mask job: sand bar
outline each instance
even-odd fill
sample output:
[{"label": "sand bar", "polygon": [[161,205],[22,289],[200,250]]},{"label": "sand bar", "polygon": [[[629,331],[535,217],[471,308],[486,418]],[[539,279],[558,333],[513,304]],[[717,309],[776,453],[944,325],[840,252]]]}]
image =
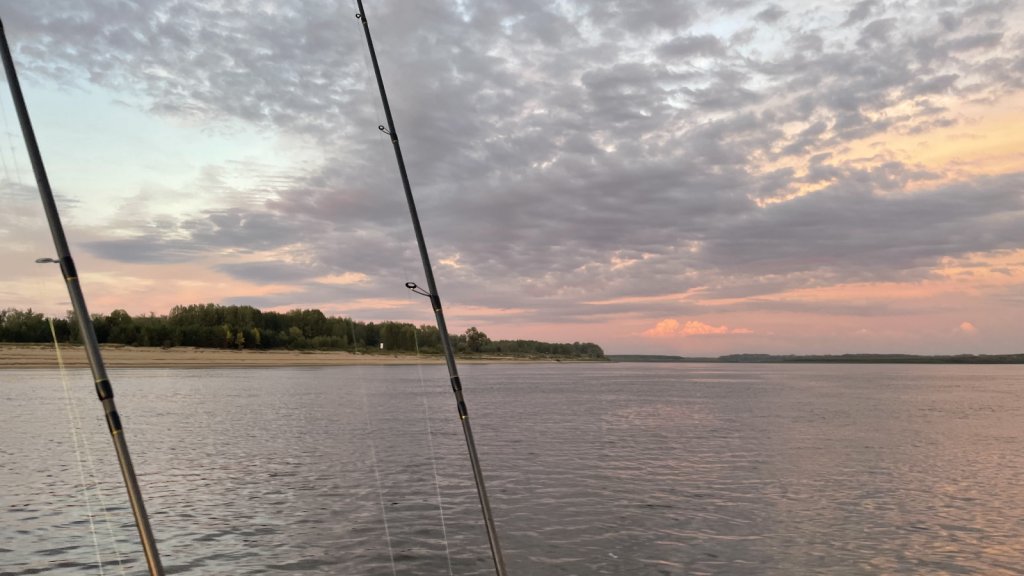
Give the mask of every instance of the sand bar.
[{"label": "sand bar", "polygon": [[[265,351],[192,348],[185,347],[159,348],[116,346],[101,346],[101,353],[107,367],[113,368],[176,367],[258,367],[429,364],[441,364],[443,359],[439,356],[392,355],[384,354],[357,354],[339,351],[308,351],[273,350]],[[0,345],[0,368],[53,368],[57,366],[57,358],[53,345]],[[83,346],[61,345],[61,351],[65,365],[69,367],[88,367],[88,361]],[[460,359],[460,362],[475,363],[479,362],[510,361],[506,359]]]}]

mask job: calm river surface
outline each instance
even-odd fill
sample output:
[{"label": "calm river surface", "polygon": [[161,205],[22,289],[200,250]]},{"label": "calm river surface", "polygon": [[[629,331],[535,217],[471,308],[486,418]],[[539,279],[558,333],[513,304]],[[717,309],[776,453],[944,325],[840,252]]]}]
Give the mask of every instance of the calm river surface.
[{"label": "calm river surface", "polygon": [[[469,409],[511,575],[843,574],[1024,574],[1024,366],[525,364],[462,366]],[[443,366],[254,369],[114,370],[111,376],[167,574],[222,575],[297,573],[381,576],[395,574],[493,574],[463,440]],[[0,575],[71,574],[104,574],[146,573],[110,443],[87,371],[69,372],[85,442],[77,448],[60,378],[55,370],[0,370]]]}]

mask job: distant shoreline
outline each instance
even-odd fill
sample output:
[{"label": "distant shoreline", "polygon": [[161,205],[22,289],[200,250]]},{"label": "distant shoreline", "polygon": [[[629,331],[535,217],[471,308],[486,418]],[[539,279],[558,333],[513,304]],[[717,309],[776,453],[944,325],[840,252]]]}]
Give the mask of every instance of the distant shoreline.
[{"label": "distant shoreline", "polygon": [[[417,355],[402,353],[356,353],[340,351],[252,350],[180,347],[163,348],[116,345],[101,345],[101,352],[106,366],[112,368],[222,368],[375,365],[421,365],[444,364],[440,355]],[[496,363],[565,363],[588,362],[633,363],[717,363],[886,364],[1024,364],[1024,353],[1003,355],[954,355],[932,356],[893,354],[791,355],[740,354],[717,357],[689,357],[666,355],[608,355],[602,360],[559,359],[546,357],[480,356],[458,357],[459,363],[468,364]],[[58,364],[53,345],[0,343],[0,369],[53,368]],[[61,345],[61,352],[66,367],[88,367],[88,361],[83,347],[78,345]]]},{"label": "distant shoreline", "polygon": [[1018,354],[986,355],[963,354],[959,355],[936,355],[932,356],[900,354],[853,354],[831,355],[791,355],[739,354],[716,357],[689,357],[666,355],[605,355],[611,362],[626,363],[636,362],[659,363],[799,363],[810,364],[814,363],[829,364],[841,363],[846,364],[1024,364],[1024,353]]},{"label": "distant shoreline", "polygon": [[[360,354],[340,351],[240,350],[175,347],[168,348],[101,345],[101,352],[105,365],[110,368],[221,368],[331,366],[362,365],[426,365],[443,363],[442,356],[374,353]],[[53,345],[31,344],[1,344],[0,349],[0,369],[52,368],[57,366],[57,357]],[[482,363],[573,362],[577,360],[522,357],[482,356],[458,359],[460,363],[478,364]],[[90,366],[83,346],[62,345],[60,349],[65,366],[77,368]]]}]

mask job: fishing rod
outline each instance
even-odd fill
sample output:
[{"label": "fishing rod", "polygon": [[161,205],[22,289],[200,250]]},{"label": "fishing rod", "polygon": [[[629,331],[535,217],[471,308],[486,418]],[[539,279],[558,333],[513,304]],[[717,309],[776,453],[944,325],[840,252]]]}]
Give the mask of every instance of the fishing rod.
[{"label": "fishing rod", "polygon": [[460,420],[462,425],[484,521],[497,576],[506,576],[507,573],[496,529],[472,432],[466,404],[463,396],[461,383],[441,304],[404,161],[369,29],[362,0],[357,0],[359,12],[356,16],[362,23],[388,126],[379,125],[378,129],[390,136],[393,146],[424,270],[427,287],[426,291],[409,281],[405,286],[418,294],[428,297],[434,312]]},{"label": "fishing rod", "polygon": [[114,394],[100,352],[93,324],[88,311],[42,159],[14,65],[13,59],[2,21],[0,21],[0,53],[30,160],[55,246],[62,274],[66,283],[74,312],[78,319],[82,337],[94,379],[96,391],[105,413],[106,420],[115,448],[134,518],[140,537],[149,571],[151,576],[163,576],[164,572],[143,501],[142,495],[130,457],[120,418],[114,402]]}]

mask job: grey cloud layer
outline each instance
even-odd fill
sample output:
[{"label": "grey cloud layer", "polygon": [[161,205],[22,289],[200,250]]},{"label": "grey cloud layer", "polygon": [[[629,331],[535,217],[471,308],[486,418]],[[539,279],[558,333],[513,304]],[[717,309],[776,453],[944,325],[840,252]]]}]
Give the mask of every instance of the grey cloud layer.
[{"label": "grey cloud layer", "polygon": [[[367,7],[434,260],[458,256],[460,268],[444,268],[444,290],[462,303],[532,309],[537,318],[582,320],[596,313],[584,301],[674,293],[701,286],[710,294],[754,296],[791,287],[869,280],[923,278],[941,257],[1024,247],[1020,175],[989,177],[908,194],[906,183],[932,181],[940,175],[890,159],[867,168],[837,155],[851,141],[885,133],[913,134],[963,121],[948,99],[995,101],[1022,88],[1024,69],[1021,12],[1009,2],[940,2],[910,11],[894,3],[868,0],[831,13],[797,3],[652,1],[624,3],[468,2],[381,2]],[[131,261],[150,255],[168,262],[208,250],[304,248],[295,262],[223,265],[220,270],[251,281],[303,281],[296,264],[320,273],[363,272],[374,280],[393,276],[394,262],[416,259],[390,151],[374,131],[379,118],[359,25],[344,2],[282,3],[273,15],[256,3],[165,1],[136,3],[41,2],[14,6],[7,22],[33,77],[40,81],[92,83],[140,94],[154,112],[215,122],[230,119],[311,137],[331,151],[332,159],[315,173],[298,177],[272,201],[182,217],[168,233],[143,232],[91,246],[105,257]],[[821,187],[815,194],[775,204],[805,183]],[[319,297],[323,288],[309,283],[307,297]]]}]

